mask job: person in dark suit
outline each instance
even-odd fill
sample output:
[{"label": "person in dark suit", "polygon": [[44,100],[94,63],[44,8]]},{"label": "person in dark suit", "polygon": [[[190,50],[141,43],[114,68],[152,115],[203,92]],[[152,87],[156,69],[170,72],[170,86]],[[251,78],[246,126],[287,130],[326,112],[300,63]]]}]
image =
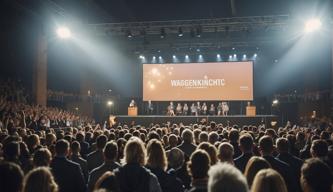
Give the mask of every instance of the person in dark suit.
[{"label": "person in dark suit", "polygon": [[182,138],[183,142],[179,145],[176,147],[183,151],[185,155],[185,159],[187,160],[195,150],[196,149],[196,145],[193,144],[194,136],[192,131],[188,129],[184,130],[181,136],[182,136]]},{"label": "person in dark suit", "polygon": [[103,149],[107,142],[107,137],[105,135],[101,135],[97,137],[96,141],[96,145],[97,149],[93,152],[87,155],[88,170],[89,172],[101,165],[103,162],[103,157],[104,159],[103,153]]},{"label": "person in dark suit", "polygon": [[119,163],[116,162],[116,161],[118,154],[118,148],[116,143],[114,142],[108,142],[105,147],[103,151],[104,159],[104,163],[100,166],[94,169],[89,173],[88,186],[88,192],[93,191],[96,182],[105,172],[109,171],[112,171],[117,168],[121,167]]},{"label": "person in dark suit", "polygon": [[245,168],[249,160],[253,155],[253,139],[251,135],[249,134],[245,134],[241,136],[239,141],[240,143],[240,149],[242,152],[242,154],[238,157],[234,159],[234,163],[237,168],[244,174]]},{"label": "person in dark suit", "polygon": [[85,138],[84,133],[79,132],[78,134],[77,132],[76,139],[80,144],[80,153],[82,157],[82,158],[86,159],[87,156],[89,152],[89,147],[90,147],[89,143],[85,141]]},{"label": "person in dark suit", "polygon": [[287,185],[288,191],[296,191],[296,176],[288,164],[273,157],[272,153],[274,148],[273,145],[273,139],[269,136],[267,135],[262,137],[259,141],[260,150],[262,157],[270,163],[271,167],[279,173],[281,174],[281,175],[284,179]]},{"label": "person in dark suit", "polygon": [[288,140],[284,138],[279,138],[276,143],[277,143],[277,148],[279,153],[277,157],[275,158],[277,159],[284,162],[288,163],[296,176],[296,183],[298,187],[297,191],[301,191],[300,183],[299,181],[301,174],[301,169],[303,162],[303,161],[295,156],[288,152],[289,144]]},{"label": "person in dark suit", "polygon": [[72,160],[74,162],[79,164],[83,173],[85,181],[86,182],[87,182],[88,176],[87,161],[81,157],[80,152],[80,143],[78,141],[74,141],[71,145],[71,153],[70,160]]},{"label": "person in dark suit", "polygon": [[57,183],[59,187],[59,192],[85,192],[86,188],[82,171],[81,170],[80,165],[66,158],[69,153],[69,142],[63,139],[59,139],[61,140],[58,140],[55,147],[56,155],[52,161],[50,166],[53,174]]}]

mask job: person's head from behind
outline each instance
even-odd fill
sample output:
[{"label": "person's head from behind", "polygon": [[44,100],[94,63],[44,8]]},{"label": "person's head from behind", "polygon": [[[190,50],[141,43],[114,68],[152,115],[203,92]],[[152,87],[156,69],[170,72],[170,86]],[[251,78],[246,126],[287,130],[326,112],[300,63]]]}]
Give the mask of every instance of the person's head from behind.
[{"label": "person's head from behind", "polygon": [[95,185],[94,187],[94,191],[98,191],[103,189],[104,190],[108,192],[120,192],[120,187],[118,182],[115,176],[112,172],[108,171],[107,171],[97,180]]},{"label": "person's head from behind", "polygon": [[3,156],[4,156],[4,160],[9,161],[16,162],[18,159],[20,155],[20,146],[18,142],[13,141],[11,142],[10,142],[4,145]]},{"label": "person's head from behind", "polygon": [[197,147],[197,149],[201,149],[206,151],[209,154],[211,162],[211,165],[213,165],[218,162],[217,155],[217,150],[214,145],[211,144],[207,142],[204,142],[200,143]]},{"label": "person's head from behind", "polygon": [[300,180],[301,186],[304,192],[332,192],[333,177],[332,173],[329,168],[324,162],[317,158],[312,158],[305,161],[301,169],[301,178]]},{"label": "person's head from behind", "polygon": [[215,142],[219,141],[219,136],[216,132],[213,132],[209,133],[209,139],[208,137],[209,143],[211,143],[213,146],[215,143]]},{"label": "person's head from behind", "polygon": [[193,143],[194,136],[192,131],[189,129],[185,129],[182,133],[182,134],[181,136],[185,144],[186,143]]},{"label": "person's head from behind", "polygon": [[218,159],[222,162],[234,163],[233,162],[234,149],[233,146],[229,143],[227,142],[223,142],[219,145],[218,150]]},{"label": "person's head from behind", "polygon": [[107,161],[115,161],[117,159],[118,155],[118,148],[117,143],[113,142],[115,141],[111,141],[109,142],[108,142],[105,146],[103,150],[104,160]]},{"label": "person's head from behind", "polygon": [[56,156],[67,156],[69,152],[69,142],[67,140],[61,139],[57,141],[56,144],[55,148],[56,154]]},{"label": "person's head from behind", "polygon": [[240,145],[240,149],[241,149],[243,153],[251,153],[253,149],[253,139],[251,135],[249,134],[243,134],[242,136],[241,134],[239,141]]},{"label": "person's head from behind", "polygon": [[20,192],[22,188],[23,174],[23,173],[21,169],[17,164],[8,162],[3,162],[1,163],[0,164],[0,186],[1,192]]},{"label": "person's head from behind", "polygon": [[103,148],[104,148],[106,144],[108,139],[107,138],[105,135],[99,135],[96,140],[96,146],[98,150],[103,150]]},{"label": "person's head from behind", "polygon": [[285,138],[281,138],[277,139],[276,143],[277,149],[279,153],[288,153],[289,147],[289,143],[287,139]]},{"label": "person's head from behind", "polygon": [[23,192],[56,192],[58,191],[58,187],[54,179],[52,174],[48,168],[46,167],[39,167],[32,170],[25,176],[24,180],[23,189],[24,189]]},{"label": "person's head from behind", "polygon": [[33,163],[34,167],[47,166],[49,166],[51,162],[52,158],[51,152],[46,148],[42,147],[42,148],[37,149],[33,156]]},{"label": "person's head from behind", "polygon": [[199,149],[195,151],[192,154],[188,163],[188,169],[190,176],[191,174],[192,179],[204,179],[208,177],[208,171],[210,167],[210,159],[208,154],[206,151]]},{"label": "person's head from behind", "polygon": [[247,182],[245,178],[239,170],[233,166],[227,163],[218,163],[210,168],[208,173],[209,177],[208,184],[208,192],[248,192],[248,187]]},{"label": "person's head from behind", "polygon": [[126,164],[133,163],[137,163],[143,166],[146,164],[146,152],[144,144],[141,139],[140,139],[136,137],[132,137],[126,144],[125,146],[124,153],[124,163],[128,163]]},{"label": "person's head from behind", "polygon": [[183,151],[179,150],[181,149],[176,148],[172,148],[168,153],[167,155],[168,163],[169,167],[175,170],[177,170],[181,168],[183,166],[185,159]]},{"label": "person's head from behind", "polygon": [[254,179],[253,184],[251,188],[252,191],[259,192],[288,192],[287,189],[285,182],[281,175],[276,171],[270,168],[268,169],[264,169],[259,171],[256,175]]},{"label": "person's head from behind", "polygon": [[269,136],[265,136],[261,137],[259,141],[260,151],[262,156],[269,155],[271,155],[273,151],[274,148],[273,143],[273,139]]},{"label": "person's head from behind", "polygon": [[326,141],[325,140],[317,139],[319,140],[314,140],[312,143],[310,151],[313,158],[314,157],[318,157],[318,158],[327,156],[328,152],[328,145]]},{"label": "person's head from behind", "polygon": [[70,148],[71,146],[71,153],[74,155],[79,155],[80,151],[81,151],[81,147],[79,142],[78,141],[74,141],[73,143],[72,141]]},{"label": "person's head from behind", "polygon": [[176,147],[178,143],[178,139],[176,135],[175,134],[171,134],[168,138],[168,141],[171,148],[174,147]]},{"label": "person's head from behind", "polygon": [[199,143],[206,142],[208,142],[209,138],[208,140],[209,136],[208,133],[204,131],[202,131],[199,135]]},{"label": "person's head from behind", "polygon": [[158,168],[164,170],[166,170],[167,166],[167,159],[166,154],[161,142],[160,141],[156,139],[153,139],[149,141],[147,147],[147,154],[148,158],[147,161],[147,165],[152,168]]},{"label": "person's head from behind", "polygon": [[265,159],[261,157],[260,157],[255,156],[251,157],[247,164],[245,169],[244,174],[250,187],[251,187],[255,176],[260,170],[264,169],[271,168],[271,165]]},{"label": "person's head from behind", "polygon": [[232,143],[237,143],[239,138],[239,131],[238,130],[233,128],[232,131],[231,129],[228,135],[229,141]]}]

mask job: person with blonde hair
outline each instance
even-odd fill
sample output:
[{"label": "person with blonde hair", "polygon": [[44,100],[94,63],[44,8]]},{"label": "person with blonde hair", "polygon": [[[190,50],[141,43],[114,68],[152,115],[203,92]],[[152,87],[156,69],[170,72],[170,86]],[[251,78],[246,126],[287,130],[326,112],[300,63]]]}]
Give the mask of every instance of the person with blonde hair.
[{"label": "person with blonde hair", "polygon": [[146,166],[152,173],[156,175],[161,186],[162,191],[165,192],[179,191],[183,191],[183,187],[181,182],[177,179],[175,175],[169,174],[166,171],[168,162],[167,161],[166,153],[161,142],[157,139],[153,139],[148,142],[147,149],[147,155],[148,157]]},{"label": "person with blonde hair", "polygon": [[48,167],[39,167],[32,170],[25,176],[23,184],[23,192],[58,192],[58,186],[55,181],[53,176]]},{"label": "person with blonde hair", "polygon": [[223,142],[219,145],[218,150],[218,154],[217,156],[221,163],[222,162],[226,162],[231,164],[234,165],[233,157],[234,155],[234,148],[230,143],[226,142]]},{"label": "person with blonde hair", "polygon": [[271,168],[271,166],[264,158],[256,156],[252,156],[254,157],[251,157],[247,164],[245,168],[245,170],[244,174],[247,180],[249,187],[251,187],[253,182],[254,178],[259,171],[263,169]]},{"label": "person with blonde hair", "polygon": [[285,182],[281,175],[276,171],[274,169],[268,168],[270,169],[264,169],[259,171],[256,175],[254,179],[251,191],[256,192],[288,192]]},{"label": "person with blonde hair", "polygon": [[157,178],[153,173],[143,166],[146,164],[146,150],[144,144],[141,139],[135,137],[131,137],[128,141],[125,146],[124,152],[123,167],[118,168],[114,172],[118,181],[121,191],[126,191],[149,192],[161,192],[161,188]]}]

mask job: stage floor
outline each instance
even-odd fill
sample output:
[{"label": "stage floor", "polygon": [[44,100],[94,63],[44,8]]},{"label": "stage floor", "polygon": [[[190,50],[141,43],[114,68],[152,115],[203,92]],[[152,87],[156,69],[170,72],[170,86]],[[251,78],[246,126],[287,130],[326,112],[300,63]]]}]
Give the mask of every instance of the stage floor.
[{"label": "stage floor", "polygon": [[134,122],[134,124],[147,126],[151,123],[158,124],[167,123],[168,121],[172,124],[173,123],[183,123],[187,125],[195,123],[199,123],[202,119],[206,119],[208,122],[213,121],[217,123],[222,123],[223,125],[227,125],[231,126],[235,124],[240,126],[247,125],[254,125],[258,126],[259,125],[264,124],[268,127],[270,127],[271,121],[277,121],[277,116],[273,115],[267,115],[247,116],[243,115],[221,116],[173,116],[151,115],[129,116],[121,115],[116,116],[118,122],[125,124],[130,124]]}]

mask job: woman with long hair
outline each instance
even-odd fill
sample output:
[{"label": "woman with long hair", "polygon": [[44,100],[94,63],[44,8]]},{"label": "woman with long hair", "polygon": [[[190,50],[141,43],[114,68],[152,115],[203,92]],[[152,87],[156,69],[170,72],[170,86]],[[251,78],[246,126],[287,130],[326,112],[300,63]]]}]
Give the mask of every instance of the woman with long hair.
[{"label": "woman with long hair", "polygon": [[49,169],[50,168],[44,167],[39,167],[32,170],[25,176],[23,186],[23,192],[58,192],[58,186],[55,181],[52,174]]},{"label": "woman with long hair", "polygon": [[256,175],[253,182],[251,189],[252,192],[288,192],[285,182],[280,174],[276,171],[270,168],[268,169],[264,169],[259,171]]}]

